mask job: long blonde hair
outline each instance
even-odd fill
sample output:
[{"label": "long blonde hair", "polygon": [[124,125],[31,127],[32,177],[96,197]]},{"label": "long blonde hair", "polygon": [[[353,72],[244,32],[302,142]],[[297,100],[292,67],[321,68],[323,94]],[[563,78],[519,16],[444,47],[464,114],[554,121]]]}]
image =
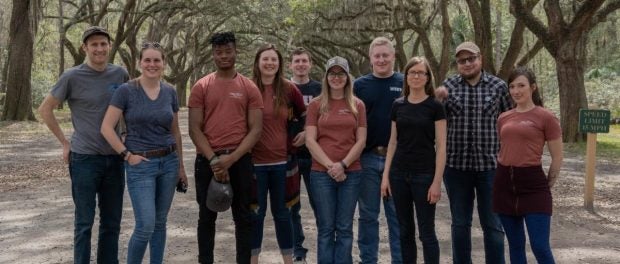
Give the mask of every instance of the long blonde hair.
[{"label": "long blonde hair", "polygon": [[[314,100],[319,100],[319,115],[326,115],[329,110],[329,100],[331,97],[331,88],[328,82],[328,69],[325,74],[322,80],[322,86],[320,95]],[[356,101],[356,98],[353,93],[353,76],[347,73],[347,81],[344,87],[344,97],[346,104],[350,110],[354,115],[357,118],[358,113]]]}]

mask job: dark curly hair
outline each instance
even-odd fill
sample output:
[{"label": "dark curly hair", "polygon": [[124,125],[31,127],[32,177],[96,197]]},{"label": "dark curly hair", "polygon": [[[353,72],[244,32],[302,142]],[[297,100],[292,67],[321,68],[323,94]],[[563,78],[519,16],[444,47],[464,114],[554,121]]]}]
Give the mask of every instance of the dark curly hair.
[{"label": "dark curly hair", "polygon": [[236,40],[235,36],[233,32],[220,32],[213,34],[210,39],[209,42],[213,46],[225,45],[229,43],[234,43],[232,44],[236,46]]}]

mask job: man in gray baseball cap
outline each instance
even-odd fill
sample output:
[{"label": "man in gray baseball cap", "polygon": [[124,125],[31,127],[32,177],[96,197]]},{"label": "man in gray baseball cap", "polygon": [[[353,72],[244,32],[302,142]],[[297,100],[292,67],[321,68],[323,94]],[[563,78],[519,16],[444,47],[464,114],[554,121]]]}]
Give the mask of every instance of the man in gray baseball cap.
[{"label": "man in gray baseball cap", "polygon": [[[99,225],[96,263],[118,263],[118,244],[122,214],[124,186],[124,160],[109,144],[100,132],[101,124],[114,90],[129,79],[127,71],[122,67],[108,63],[111,46],[109,33],[103,27],[93,26],[83,31],[81,49],[86,53],[86,62],[64,71],[38,109],[43,120],[62,146],[62,158],[68,165],[69,174],[71,178],[72,197],[75,208],[74,215],[74,263],[87,264],[91,262],[91,235],[97,209],[99,209]],[[54,109],[66,100],[71,110],[71,117],[74,131],[70,139],[67,139],[54,114]]]},{"label": "man in gray baseball cap", "polygon": [[82,41],[85,45],[86,44],[89,37],[96,35],[102,35],[108,38],[108,43],[111,39],[109,34],[105,28],[98,26],[90,26],[90,27],[86,29],[83,33],[82,37]]}]

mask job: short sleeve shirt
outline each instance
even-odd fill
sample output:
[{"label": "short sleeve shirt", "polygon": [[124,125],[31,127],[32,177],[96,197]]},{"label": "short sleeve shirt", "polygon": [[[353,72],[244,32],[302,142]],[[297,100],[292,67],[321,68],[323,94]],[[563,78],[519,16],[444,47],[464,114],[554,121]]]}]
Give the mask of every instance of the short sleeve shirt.
[{"label": "short sleeve shirt", "polygon": [[286,105],[282,105],[277,112],[274,108],[274,92],[273,85],[269,85],[265,86],[265,91],[262,93],[264,102],[263,117],[263,129],[259,140],[254,147],[252,151],[253,160],[255,165],[267,165],[284,164],[287,160],[287,142],[288,138],[287,127],[289,116],[288,105],[294,105],[296,109],[299,108],[299,113],[305,112],[305,107],[302,96],[298,89],[291,83],[287,81],[286,86],[288,101]]},{"label": "short sleeve shirt", "polygon": [[357,97],[364,102],[366,110],[368,126],[367,140],[365,150],[367,151],[379,146],[386,147],[389,142],[391,126],[390,113],[393,101],[403,95],[402,91],[404,76],[402,73],[395,72],[392,76],[385,78],[378,78],[371,73],[363,76],[355,80],[354,85],[354,92]]},{"label": "short sleeve shirt", "polygon": [[[321,83],[315,80],[311,80],[304,84],[300,84],[296,83],[296,85],[303,96],[304,105],[308,106],[312,99],[318,96],[321,92]],[[297,149],[297,154],[299,158],[309,159],[312,157],[304,144]]]},{"label": "short sleeve shirt", "polygon": [[109,63],[103,71],[96,71],[86,64],[81,64],[65,71],[51,90],[51,95],[58,100],[62,102],[67,101],[68,105],[71,110],[71,117],[74,131],[71,137],[71,151],[79,154],[98,155],[117,155],[116,151],[110,146],[100,132],[101,125],[106,111],[113,94],[118,87],[127,81],[129,77],[127,71],[123,68]]},{"label": "short sleeve shirt", "polygon": [[263,100],[260,92],[253,82],[239,73],[232,79],[222,79],[217,77],[215,73],[211,73],[197,81],[191,91],[188,104],[189,108],[202,108],[204,111],[203,132],[214,151],[231,148],[237,148],[248,132],[248,110],[263,109]]},{"label": "short sleeve shirt", "polygon": [[558,139],[562,136],[560,123],[553,113],[542,107],[538,106],[531,110],[526,112],[518,112],[514,109],[501,114],[498,121],[498,130],[501,146],[498,159],[499,163],[505,166],[511,166],[524,167],[541,165],[541,160],[545,143],[547,141]]},{"label": "short sleeve shirt", "polygon": [[138,82],[132,81],[122,85],[115,92],[110,104],[122,110],[127,128],[127,135],[125,139],[125,144],[129,151],[143,151],[154,150],[164,148],[176,144],[175,139],[172,133],[172,125],[174,114],[178,112],[179,108],[176,90],[171,86],[164,83],[160,83],[160,90],[157,98],[153,100],[149,98]]},{"label": "short sleeve shirt", "polygon": [[435,100],[435,97],[430,97],[419,103],[411,103],[404,97],[399,98],[394,101],[391,114],[391,120],[396,122],[397,138],[397,144],[392,164],[392,167],[400,170],[409,171],[416,173],[424,173],[433,174],[435,171],[436,154],[435,149],[435,122],[441,120],[445,120],[445,112],[442,104]]},{"label": "short sleeve shirt", "polygon": [[[355,97],[355,104],[357,108],[357,117],[349,108],[344,99],[338,100],[329,100],[329,105],[327,113],[322,114],[319,112],[320,104],[320,100],[313,100],[308,106],[306,122],[306,126],[313,126],[317,127],[317,141],[322,150],[325,152],[329,159],[335,162],[344,159],[357,140],[357,129],[360,127],[367,127],[364,103]],[[351,171],[362,170],[358,159],[347,167],[347,171]],[[325,167],[313,159],[312,170],[321,171],[328,171]]]}]

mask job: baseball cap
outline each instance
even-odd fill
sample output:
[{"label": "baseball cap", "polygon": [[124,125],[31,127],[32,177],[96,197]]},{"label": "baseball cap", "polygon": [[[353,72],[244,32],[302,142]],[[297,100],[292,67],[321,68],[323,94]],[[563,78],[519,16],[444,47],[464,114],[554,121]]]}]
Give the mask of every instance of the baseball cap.
[{"label": "baseball cap", "polygon": [[98,26],[90,26],[83,32],[82,39],[83,43],[86,43],[86,40],[90,37],[94,35],[102,35],[106,36],[110,41],[110,36],[106,29],[102,27]]},{"label": "baseball cap", "polygon": [[471,42],[464,42],[459,45],[458,45],[456,49],[455,56],[459,54],[459,52],[464,51],[468,51],[475,54],[481,53],[479,48],[475,43]]},{"label": "baseball cap", "polygon": [[229,209],[232,203],[233,197],[233,193],[232,186],[228,183],[222,183],[215,180],[215,177],[213,177],[210,183],[207,191],[206,204],[207,208],[215,212],[223,212]]},{"label": "baseball cap", "polygon": [[339,66],[347,73],[349,73],[349,66],[347,60],[342,57],[338,56],[337,56],[330,58],[327,62],[326,67],[326,71],[330,71],[328,70],[335,66]]}]

